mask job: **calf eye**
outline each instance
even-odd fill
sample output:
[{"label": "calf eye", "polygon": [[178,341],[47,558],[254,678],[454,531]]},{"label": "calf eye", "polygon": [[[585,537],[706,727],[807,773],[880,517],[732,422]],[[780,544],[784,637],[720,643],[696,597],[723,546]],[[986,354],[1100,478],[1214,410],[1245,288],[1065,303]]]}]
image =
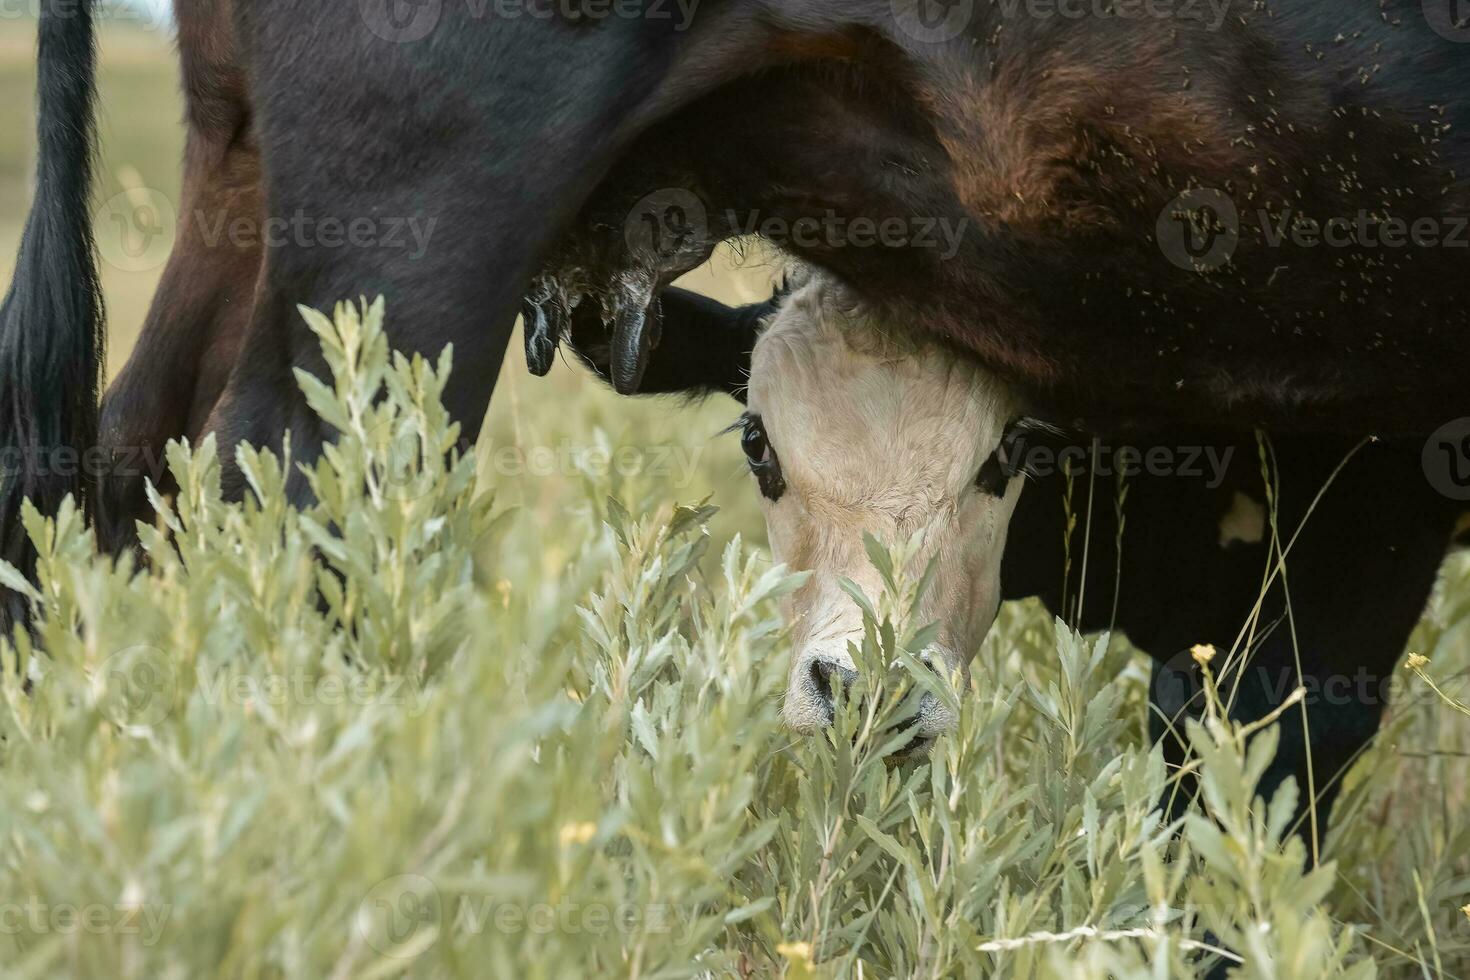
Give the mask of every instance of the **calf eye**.
[{"label": "calf eye", "polygon": [[765,464],[771,455],[769,441],[760,417],[745,417],[742,433],[742,447],[752,467],[757,467]]},{"label": "calf eye", "polygon": [[742,434],[742,446],[753,474],[757,477],[762,494],[773,502],[780,499],[786,488],[779,460],[771,445],[760,416],[747,414],[738,424]]}]

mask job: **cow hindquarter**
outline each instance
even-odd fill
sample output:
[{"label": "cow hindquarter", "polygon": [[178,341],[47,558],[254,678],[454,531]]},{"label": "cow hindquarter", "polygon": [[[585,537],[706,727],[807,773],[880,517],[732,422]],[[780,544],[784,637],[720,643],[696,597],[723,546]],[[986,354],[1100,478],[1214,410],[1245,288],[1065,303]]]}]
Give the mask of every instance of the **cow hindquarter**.
[{"label": "cow hindquarter", "polygon": [[[544,251],[623,148],[654,120],[754,65],[802,55],[783,49],[756,4],[707,3],[691,18],[647,18],[569,19],[546,5],[508,15],[498,5],[280,2],[181,0],[177,11],[190,125],[177,242],[137,348],[106,400],[105,441],[123,457],[140,446],[151,459],[168,438],[216,433],[225,441],[226,489],[241,491],[228,445],[241,439],[276,447],[290,428],[298,456],[310,458],[324,437],[297,391],[293,369],[323,370],[316,345],[295,311],[299,303],[323,309],[352,296],[386,296],[391,342],[399,349],[433,355],[452,342],[458,364],[445,401],[471,438],[481,422],[527,279]],[[108,483],[106,520],[122,539],[144,507],[141,477],[129,471]]]},{"label": "cow hindquarter", "polygon": [[[395,4],[295,2],[243,5],[237,19],[249,66],[252,125],[261,161],[265,215],[288,226],[281,239],[264,241],[262,274],[238,359],[205,425],[228,445],[242,439],[273,446],[289,428],[296,452],[309,459],[325,437],[294,386],[293,370],[323,371],[318,346],[296,313],[298,303],[323,309],[347,297],[384,295],[391,343],[400,350],[434,356],[452,342],[457,363],[444,402],[472,440],[482,421],[526,284],[547,249],[627,144],[656,119],[753,65],[782,57],[755,4],[708,3],[690,23],[645,18],[571,19],[551,4],[512,17],[496,4],[426,4],[405,22]],[[227,466],[226,491],[240,492],[238,476]]]}]

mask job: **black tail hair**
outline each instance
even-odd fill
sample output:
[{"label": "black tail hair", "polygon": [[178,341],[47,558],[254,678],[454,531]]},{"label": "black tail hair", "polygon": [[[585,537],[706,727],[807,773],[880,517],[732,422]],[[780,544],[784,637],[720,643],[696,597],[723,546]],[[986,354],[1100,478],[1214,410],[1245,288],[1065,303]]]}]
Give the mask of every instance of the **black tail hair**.
[{"label": "black tail hair", "polygon": [[[92,0],[42,0],[39,21],[38,70],[38,159],[35,197],[24,231],[12,284],[0,309],[0,521],[0,557],[32,576],[36,556],[20,523],[21,502],[28,496],[43,513],[53,513],[68,493],[87,501],[98,474],[85,475],[85,464],[97,442],[99,382],[104,349],[104,321],[89,209],[94,150],[96,61]],[[8,591],[0,603],[0,624],[8,633],[13,622],[26,620],[26,606],[20,595]]]}]

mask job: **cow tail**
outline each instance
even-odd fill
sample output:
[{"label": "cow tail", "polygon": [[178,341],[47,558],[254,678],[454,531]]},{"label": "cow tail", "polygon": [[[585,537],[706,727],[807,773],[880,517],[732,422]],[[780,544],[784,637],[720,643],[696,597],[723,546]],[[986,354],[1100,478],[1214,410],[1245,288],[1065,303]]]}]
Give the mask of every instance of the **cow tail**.
[{"label": "cow tail", "polygon": [[[0,521],[0,557],[31,577],[36,558],[20,522],[22,501],[29,497],[43,513],[54,513],[68,493],[86,503],[100,475],[83,472],[97,442],[99,385],[105,345],[103,310],[89,207],[94,155],[96,59],[92,0],[42,0],[39,21],[37,104],[37,168],[34,200],[26,223],[11,285],[0,308]],[[26,619],[26,605],[19,594],[0,586],[0,624],[8,634],[12,622]]]}]

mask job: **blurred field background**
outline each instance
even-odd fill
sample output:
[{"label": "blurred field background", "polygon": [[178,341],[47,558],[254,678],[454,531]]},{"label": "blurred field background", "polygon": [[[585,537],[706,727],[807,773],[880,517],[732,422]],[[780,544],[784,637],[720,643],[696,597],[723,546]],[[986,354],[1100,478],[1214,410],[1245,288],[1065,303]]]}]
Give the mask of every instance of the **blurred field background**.
[{"label": "blurred field background", "polygon": [[[561,363],[544,381],[527,375],[518,338],[511,348],[481,446],[480,473],[500,504],[519,507],[507,544],[495,554],[493,587],[516,595],[528,628],[570,636],[577,622],[567,600],[593,581],[587,565],[570,572],[609,493],[651,511],[710,498],[722,510],[711,525],[710,564],[737,533],[759,552],[765,545],[764,527],[736,440],[717,436],[739,410],[724,398],[686,409],[677,402],[617,399],[579,369]],[[1470,901],[1470,855],[1466,855],[1470,721],[1430,696],[1391,711],[1381,739],[1348,780],[1326,856],[1342,862],[1329,902],[1335,922],[1361,924],[1369,938],[1360,946],[1391,975],[1456,977],[1470,975],[1470,913],[1459,915],[1458,906]],[[177,201],[183,130],[172,42],[167,33],[116,21],[103,31],[100,130],[103,138],[98,202],[130,189],[149,188]],[[0,274],[7,282],[29,194],[33,148],[34,24],[23,19],[0,19]],[[1455,584],[1417,634],[1414,647],[1433,657],[1433,675],[1457,689],[1470,671],[1466,594],[1467,562],[1452,562],[1447,579]],[[1050,670],[1034,610],[1014,606],[1006,610],[979,663],[1007,682]],[[162,267],[132,272],[103,264],[111,337],[110,372],[117,371],[131,347]],[[770,267],[722,254],[690,284],[727,300],[756,300],[769,283]],[[1135,663],[1123,679],[1129,716],[1124,738],[1135,740],[1143,721],[1143,668]]]}]

